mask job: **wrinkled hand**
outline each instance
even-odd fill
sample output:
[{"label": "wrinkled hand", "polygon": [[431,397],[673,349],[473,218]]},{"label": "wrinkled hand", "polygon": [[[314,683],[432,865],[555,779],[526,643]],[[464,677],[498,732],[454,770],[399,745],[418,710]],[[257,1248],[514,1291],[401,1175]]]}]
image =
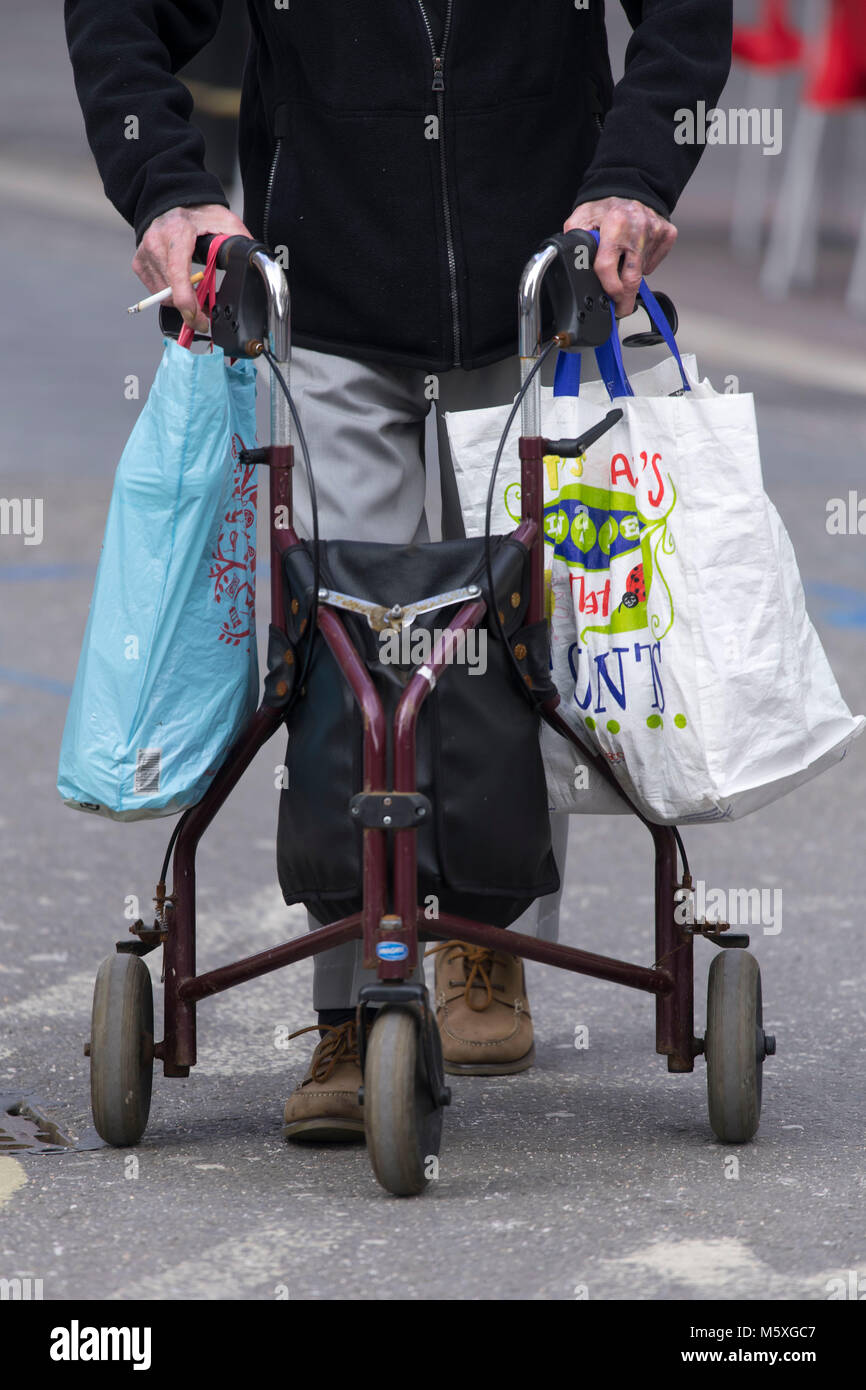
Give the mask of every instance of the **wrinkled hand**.
[{"label": "wrinkled hand", "polygon": [[564,225],[564,231],[579,229],[598,229],[600,233],[599,247],[594,263],[594,269],[605,291],[615,303],[617,318],[624,318],[634,312],[637,293],[642,279],[653,271],[669,253],[677,239],[677,229],[661,215],[637,201],[611,197],[578,205]]},{"label": "wrinkled hand", "polygon": [[196,205],[171,209],[153,220],[141,241],[132,262],[132,268],[150,292],[154,293],[169,285],[173,291],[169,302],[180,311],[185,322],[200,332],[209,333],[210,324],[198,307],[194,286],[190,284],[193,249],[198,236],[207,233],[252,236],[243,222],[222,205]]}]

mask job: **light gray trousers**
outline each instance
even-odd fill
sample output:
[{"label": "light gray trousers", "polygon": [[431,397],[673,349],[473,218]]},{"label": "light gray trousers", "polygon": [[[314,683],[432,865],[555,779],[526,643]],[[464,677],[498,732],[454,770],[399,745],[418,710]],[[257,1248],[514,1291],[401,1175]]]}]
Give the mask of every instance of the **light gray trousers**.
[{"label": "light gray trousers", "polygon": [[[461,537],[464,531],[444,418],[445,412],[509,404],[519,388],[519,360],[516,356],[477,370],[455,369],[435,375],[413,368],[388,366],[302,349],[292,350],[291,385],[309,447],[317,496],[319,536],[403,544]],[[314,1009],[351,1008],[361,985],[374,980],[374,971],[363,971],[361,942],[351,942],[315,957]],[[557,940],[560,893],[538,900],[514,925],[514,929]],[[293,474],[296,528],[301,535],[311,535],[311,516],[305,470],[297,446]],[[564,875],[568,816],[552,816],[553,845],[561,879]],[[310,917],[310,930],[320,925]]]}]

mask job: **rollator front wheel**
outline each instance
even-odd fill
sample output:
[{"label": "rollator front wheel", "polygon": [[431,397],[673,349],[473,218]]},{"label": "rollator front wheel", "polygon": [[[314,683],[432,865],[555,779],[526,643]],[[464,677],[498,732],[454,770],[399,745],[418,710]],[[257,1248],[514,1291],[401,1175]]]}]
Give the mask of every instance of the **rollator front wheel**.
[{"label": "rollator front wheel", "polygon": [[764,1058],[775,1051],[775,1040],[764,1033],[760,967],[755,957],[741,949],[723,949],[712,961],[708,981],[707,1026],[705,1044],[710,1125],[721,1142],[736,1144],[748,1142],[758,1130],[762,1101],[762,1074]]},{"label": "rollator front wheel", "polygon": [[151,1099],[154,1049],[153,1024],[153,994],[150,974],[144,962],[134,954],[117,953],[102,961],[94,987],[90,1048],[91,1084],[91,1108],[96,1129],[102,1139],[115,1147],[131,1147],[139,1142],[147,1125]]},{"label": "rollator front wheel", "polygon": [[420,1195],[437,1169],[442,1127],[442,1111],[431,1095],[425,1071],[418,1025],[411,1010],[386,1007],[379,1012],[373,1024],[367,1047],[364,1077],[364,1112],[367,1144],[375,1176],[386,1190],[396,1196]]}]

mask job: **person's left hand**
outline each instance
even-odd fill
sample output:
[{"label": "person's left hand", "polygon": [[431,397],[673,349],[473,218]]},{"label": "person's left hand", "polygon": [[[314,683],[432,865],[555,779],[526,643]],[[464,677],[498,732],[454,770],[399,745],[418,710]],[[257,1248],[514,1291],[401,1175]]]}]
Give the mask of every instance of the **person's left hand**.
[{"label": "person's left hand", "polygon": [[599,248],[594,261],[594,269],[605,291],[615,303],[617,318],[624,318],[634,312],[637,293],[642,279],[653,271],[668,254],[677,239],[677,229],[657,212],[635,200],[611,197],[578,205],[565,223],[563,230],[567,232],[575,229],[600,230]]}]

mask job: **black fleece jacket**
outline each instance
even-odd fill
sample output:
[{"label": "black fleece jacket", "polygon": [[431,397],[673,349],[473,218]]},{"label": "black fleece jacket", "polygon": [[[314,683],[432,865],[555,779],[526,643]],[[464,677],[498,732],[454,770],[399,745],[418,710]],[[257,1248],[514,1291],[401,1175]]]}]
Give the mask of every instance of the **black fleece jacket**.
[{"label": "black fleece jacket", "polygon": [[[731,65],[732,0],[621,0],[633,27],[623,80],[613,88],[602,0],[462,0],[247,0],[253,36],[245,67],[239,141],[247,224],[254,235],[288,249],[295,343],[311,348],[436,370],[484,365],[516,350],[516,290],[522,266],[542,239],[558,230],[578,201],[615,195],[634,199],[669,216],[700,157],[701,147],[675,144],[675,112],[700,100],[715,104]],[[108,195],[140,239],[153,219],[174,206],[226,202],[220,183],[203,169],[203,140],[189,121],[193,101],[175,74],[211,39],[219,22],[223,0],[65,0],[66,33],[87,134]]]}]

